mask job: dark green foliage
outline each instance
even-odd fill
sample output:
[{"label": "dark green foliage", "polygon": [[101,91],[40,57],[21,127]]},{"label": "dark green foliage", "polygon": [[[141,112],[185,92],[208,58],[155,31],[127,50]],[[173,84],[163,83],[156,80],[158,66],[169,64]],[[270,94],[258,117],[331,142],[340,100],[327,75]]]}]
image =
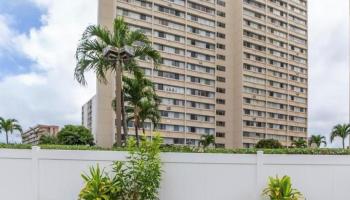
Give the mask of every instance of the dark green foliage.
[{"label": "dark green foliage", "polygon": [[278,141],[273,139],[263,139],[265,140],[260,140],[256,145],[255,147],[259,149],[278,149],[283,148],[282,144]]},{"label": "dark green foliage", "polygon": [[206,148],[211,145],[215,145],[215,139],[214,135],[211,135],[207,134],[209,135],[204,135],[201,137],[200,144],[205,148]]},{"label": "dark green foliage", "polygon": [[292,142],[292,146],[295,148],[307,148],[307,141],[301,138],[297,139],[299,140],[295,140]]},{"label": "dark green foliage", "polygon": [[129,156],[127,162],[116,161],[113,165],[112,176],[100,170],[99,166],[90,169],[90,175],[82,175],[85,182],[85,186],[81,191],[79,195],[79,200],[93,200],[97,199],[104,200],[158,200],[158,190],[160,186],[161,170],[160,149],[160,145],[162,142],[161,138],[158,136],[151,141],[144,139],[141,142],[140,147],[138,147],[134,138],[130,138],[128,145]]},{"label": "dark green foliage", "polygon": [[335,126],[334,127],[331,133],[330,137],[330,141],[333,142],[335,138],[339,137],[340,138],[342,139],[342,147],[345,148],[345,140],[350,134],[350,125],[348,124],[339,124]]},{"label": "dark green foliage", "polygon": [[89,129],[86,128],[82,126],[68,125],[67,125],[58,133],[57,137],[59,144],[66,145],[94,145],[94,139]]},{"label": "dark green foliage", "polygon": [[4,132],[6,137],[6,143],[9,144],[8,134],[12,134],[15,131],[20,131],[18,132],[22,133],[22,127],[21,127],[16,119],[5,119],[1,117],[0,118],[0,133]]},{"label": "dark green foliage", "polygon": [[[154,85],[151,80],[145,77],[143,73],[139,72],[135,72],[133,77],[123,77],[124,84],[123,88],[125,101],[128,105],[126,109],[126,113],[128,114],[127,120],[128,122],[133,121],[137,143],[139,145],[139,137],[138,130],[144,127],[144,122],[149,119],[155,127],[160,120],[160,114],[158,109],[159,99],[155,92]],[[145,129],[143,129],[143,133],[145,134]]]},{"label": "dark green foliage", "polygon": [[318,149],[323,143],[326,146],[327,145],[325,136],[317,135],[312,135],[309,140],[309,145],[312,146],[312,144],[315,144]]},{"label": "dark green foliage", "polygon": [[[323,148],[298,148],[266,149],[256,149],[252,148],[236,149],[216,149],[212,148],[204,149],[196,147],[190,146],[180,146],[166,145],[162,145],[161,152],[167,153],[167,152],[190,153],[212,153],[235,154],[255,154],[259,151],[263,151],[265,155],[266,154],[280,154],[303,155],[350,155],[350,149],[345,149]],[[127,151],[127,148],[103,148],[94,146],[74,145],[39,145],[42,149],[59,150],[79,150],[102,151]],[[31,149],[31,145],[19,144],[0,144],[0,149]]]},{"label": "dark green foliage", "polygon": [[0,143],[0,149],[31,149],[32,146],[31,145],[23,144],[8,144]]},{"label": "dark green foliage", "polygon": [[42,135],[39,140],[39,144],[53,145],[58,144],[58,140],[57,137],[48,135]]}]

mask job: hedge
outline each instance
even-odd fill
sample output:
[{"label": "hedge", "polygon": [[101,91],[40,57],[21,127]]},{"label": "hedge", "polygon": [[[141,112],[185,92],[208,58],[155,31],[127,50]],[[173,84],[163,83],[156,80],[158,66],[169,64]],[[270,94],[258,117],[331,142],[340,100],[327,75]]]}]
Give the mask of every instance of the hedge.
[{"label": "hedge", "polygon": [[[220,148],[215,149],[211,148],[205,149],[196,147],[182,146],[163,146],[161,149],[162,152],[169,152],[192,153],[213,153],[236,154],[255,154],[259,151],[263,151],[265,155],[266,154],[283,154],[306,155],[350,155],[350,149],[342,149],[320,148],[307,148],[299,149],[295,148],[271,149],[218,149]],[[64,150],[82,150],[105,151],[126,151],[126,148],[103,148],[95,146],[78,146],[56,145],[39,145],[41,149]],[[0,144],[0,149],[31,149],[31,145],[19,144]]]}]

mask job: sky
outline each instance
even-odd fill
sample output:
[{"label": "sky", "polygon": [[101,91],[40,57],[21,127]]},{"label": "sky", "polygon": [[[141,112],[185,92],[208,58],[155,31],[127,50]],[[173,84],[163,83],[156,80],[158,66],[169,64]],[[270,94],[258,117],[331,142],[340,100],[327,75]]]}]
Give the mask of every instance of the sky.
[{"label": "sky", "polygon": [[[96,24],[97,18],[97,0],[0,0],[0,116],[7,118],[16,118],[24,128],[40,124],[55,124],[60,125],[81,123],[81,106],[95,94],[95,80],[92,74],[88,75],[88,86],[84,87],[78,84],[73,77],[73,73],[75,65],[74,52],[83,31],[88,25]],[[309,0],[309,134],[320,134],[328,137],[333,125],[340,123],[347,123],[349,119],[349,10],[349,0]],[[16,133],[9,139],[14,142],[20,142],[20,135]],[[0,142],[4,140],[4,134],[0,135]],[[332,147],[340,144],[338,140]]]}]

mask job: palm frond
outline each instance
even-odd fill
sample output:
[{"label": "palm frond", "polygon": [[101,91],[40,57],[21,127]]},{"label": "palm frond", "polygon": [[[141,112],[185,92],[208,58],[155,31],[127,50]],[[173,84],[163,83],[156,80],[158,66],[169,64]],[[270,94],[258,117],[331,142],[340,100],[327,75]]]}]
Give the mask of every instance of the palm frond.
[{"label": "palm frond", "polygon": [[131,31],[127,36],[126,40],[126,44],[130,46],[149,45],[151,44],[151,42],[148,38],[141,30],[136,30],[138,31]]},{"label": "palm frond", "polygon": [[125,46],[126,44],[127,34],[128,36],[129,31],[127,23],[126,24],[123,17],[118,17],[114,20],[113,27],[113,46],[120,48],[121,47]]},{"label": "palm frond", "polygon": [[155,67],[158,67],[162,60],[161,57],[160,53],[156,50],[150,45],[142,45],[144,46],[139,46],[135,48],[135,57],[138,58],[145,60],[147,60],[148,59],[153,61]]}]

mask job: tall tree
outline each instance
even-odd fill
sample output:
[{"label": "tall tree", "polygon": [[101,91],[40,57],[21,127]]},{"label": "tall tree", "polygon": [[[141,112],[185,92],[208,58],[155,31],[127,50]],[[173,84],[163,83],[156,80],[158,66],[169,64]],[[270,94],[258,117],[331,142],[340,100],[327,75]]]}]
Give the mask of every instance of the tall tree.
[{"label": "tall tree", "polygon": [[[130,31],[127,25],[122,17],[119,17],[114,20],[113,27],[111,31],[105,27],[98,25],[94,25],[87,27],[81,39],[76,51],[76,56],[77,64],[75,70],[75,77],[77,81],[83,85],[86,85],[86,80],[84,74],[88,71],[94,71],[97,77],[100,82],[107,83],[107,74],[112,72],[115,76],[115,86],[116,104],[115,108],[117,125],[116,126],[116,141],[117,145],[121,146],[121,124],[123,124],[123,130],[125,135],[127,135],[127,129],[125,107],[123,104],[122,83],[122,77],[123,71],[133,72],[137,66],[137,59],[150,60],[156,66],[160,63],[161,59],[159,52],[153,49],[151,41],[140,31]],[[108,46],[118,50],[127,49],[133,49],[133,57],[125,58],[118,54],[115,59],[109,59],[104,56],[104,51]],[[121,120],[121,114],[123,117]]]},{"label": "tall tree", "polygon": [[350,125],[348,124],[339,124],[335,126],[334,126],[330,136],[330,141],[333,142],[336,137],[338,137],[342,139],[342,145],[344,149],[345,147],[345,140],[350,134]]},{"label": "tall tree", "polygon": [[317,135],[312,135],[309,140],[309,145],[311,146],[313,144],[317,144],[315,145],[319,148],[321,145],[322,144],[327,145],[327,144],[325,136]]},{"label": "tall tree", "polygon": [[159,117],[157,106],[157,100],[158,98],[155,92],[154,85],[150,80],[145,77],[142,72],[135,72],[133,77],[124,77],[123,79],[125,84],[123,88],[126,102],[127,106],[126,110],[129,114],[128,121],[133,120],[134,125],[137,144],[139,144],[139,137],[138,130],[142,127],[145,120],[150,118],[154,122],[158,121]]},{"label": "tall tree", "polygon": [[4,131],[6,136],[6,143],[9,144],[8,136],[9,132],[11,134],[15,131],[23,132],[21,127],[16,119],[5,119],[1,117],[0,118],[0,132]]}]

